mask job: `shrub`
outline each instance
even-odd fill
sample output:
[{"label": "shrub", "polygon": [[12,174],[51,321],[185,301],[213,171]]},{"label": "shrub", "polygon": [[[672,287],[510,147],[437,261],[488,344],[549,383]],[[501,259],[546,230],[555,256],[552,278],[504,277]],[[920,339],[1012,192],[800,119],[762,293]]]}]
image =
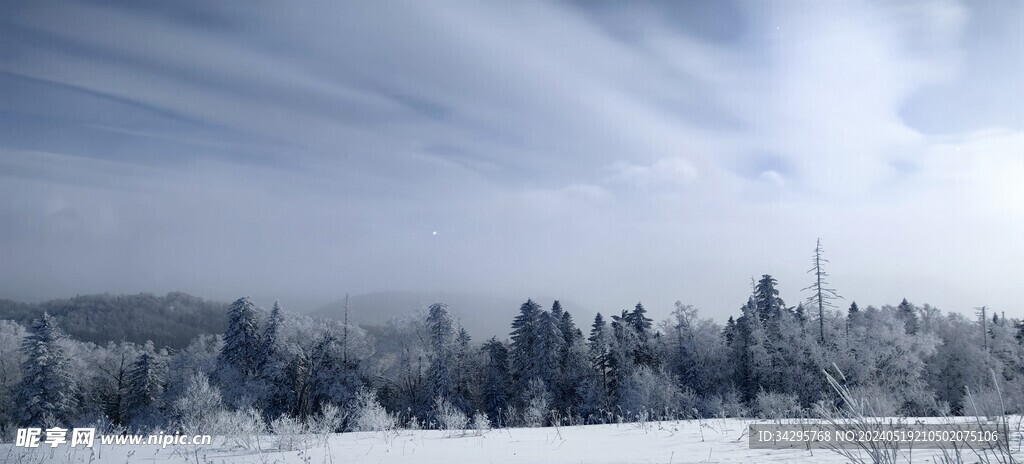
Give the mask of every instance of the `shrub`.
[{"label": "shrub", "polygon": [[268,431],[259,411],[254,408],[247,408],[242,410],[230,411],[220,411],[215,417],[214,421],[213,434],[222,435],[225,440],[225,446],[249,450],[258,448],[260,436]]},{"label": "shrub", "polygon": [[[641,367],[630,375],[621,392],[620,406],[625,411],[628,419],[635,417],[650,417],[652,413],[658,416],[669,410],[676,410],[682,402],[682,393],[673,377],[664,371],[654,370],[647,367]],[[692,414],[692,405],[687,413]]]},{"label": "shrub", "polygon": [[353,426],[353,431],[386,431],[394,429],[397,423],[397,419],[392,415],[378,402],[374,393],[368,390],[360,390],[356,396],[356,405],[353,414],[354,415]]},{"label": "shrub", "polygon": [[758,394],[755,400],[755,409],[759,418],[776,420],[786,418],[799,416],[801,412],[797,395],[769,392],[762,390]]},{"label": "shrub", "polygon": [[331,403],[326,403],[321,407],[321,412],[310,420],[309,429],[312,432],[323,436],[340,431],[344,423],[347,416],[340,408]]},{"label": "shrub", "polygon": [[287,415],[283,415],[273,420],[270,425],[277,441],[277,449],[284,451],[291,451],[303,448],[307,438],[308,428],[299,420]]},{"label": "shrub", "polygon": [[473,417],[472,424],[471,426],[478,436],[482,435],[486,432],[490,430],[492,426],[490,421],[486,414],[481,412],[477,411]]},{"label": "shrub", "polygon": [[217,433],[213,430],[216,426],[217,417],[223,409],[220,391],[217,387],[210,385],[205,374],[195,374],[190,377],[182,395],[172,405],[172,412],[176,416],[179,429],[185,434],[210,434]]},{"label": "shrub", "polygon": [[444,398],[439,397],[435,399],[434,413],[440,428],[444,430],[465,430],[469,422],[469,418],[460,410]]}]

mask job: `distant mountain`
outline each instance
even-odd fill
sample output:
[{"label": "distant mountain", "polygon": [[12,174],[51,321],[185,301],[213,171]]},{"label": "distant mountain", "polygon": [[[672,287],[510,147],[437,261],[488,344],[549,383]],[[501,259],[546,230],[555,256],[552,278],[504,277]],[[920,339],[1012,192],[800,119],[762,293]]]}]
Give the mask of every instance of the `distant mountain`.
[{"label": "distant mountain", "polygon": [[8,300],[0,300],[0,319],[14,320],[26,327],[45,311],[49,312],[68,335],[78,340],[102,344],[108,341],[144,343],[150,339],[157,347],[181,348],[187,345],[191,339],[202,333],[212,334],[223,332],[226,325],[226,303],[207,301],[181,292],[173,292],[162,297],[146,293],[130,295],[117,295],[105,294],[78,296],[68,299],[53,300],[41,303],[25,303]]},{"label": "distant mountain", "polygon": [[[386,291],[351,296],[349,300],[349,322],[359,325],[382,325],[390,319],[437,302],[446,303],[453,314],[475,340],[481,341],[496,335],[501,339],[507,337],[510,331],[510,325],[525,297],[519,300],[472,294],[443,292]],[[344,311],[344,298],[315,309],[311,314],[331,319],[342,320]],[[577,323],[581,328],[589,325],[594,314],[571,302],[561,301],[563,308],[572,313]],[[534,298],[543,308],[550,308],[554,298]]]}]

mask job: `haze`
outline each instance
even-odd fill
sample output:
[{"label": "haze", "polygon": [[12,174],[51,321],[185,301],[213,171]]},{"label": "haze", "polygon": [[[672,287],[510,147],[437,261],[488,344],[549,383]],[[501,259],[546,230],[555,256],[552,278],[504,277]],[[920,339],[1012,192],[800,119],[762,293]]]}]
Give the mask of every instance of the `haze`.
[{"label": "haze", "polygon": [[1019,289],[1024,258],[1024,2],[575,2],[204,2],[21,2],[5,4],[0,33],[0,297],[32,301],[97,292],[163,292],[177,290],[223,301],[250,294],[265,305],[277,297],[290,309],[310,309],[345,295],[382,291],[445,291],[516,298],[549,294],[607,314],[641,301],[660,319],[678,299],[721,321],[747,301],[751,276],[772,273],[789,305],[807,297],[811,251],[821,237],[838,293],[863,305],[897,304],[901,298],[963,313],[982,305],[1020,317]]}]

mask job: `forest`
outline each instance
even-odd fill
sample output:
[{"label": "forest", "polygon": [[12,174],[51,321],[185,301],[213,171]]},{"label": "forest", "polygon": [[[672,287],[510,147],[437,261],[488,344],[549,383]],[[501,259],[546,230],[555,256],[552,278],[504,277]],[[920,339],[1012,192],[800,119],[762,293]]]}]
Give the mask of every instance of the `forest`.
[{"label": "forest", "polygon": [[395,429],[537,426],[687,418],[732,417],[808,417],[838,404],[824,374],[840,379],[854,396],[869,399],[872,414],[926,416],[1022,411],[1024,386],[1024,327],[1020,321],[982,308],[974,318],[903,300],[895,306],[834,308],[824,289],[805,303],[787,307],[772,276],[764,274],[725,325],[700,317],[697,309],[678,301],[667,320],[653,322],[642,304],[580,323],[555,300],[548,306],[529,299],[511,311],[508,336],[474,341],[441,302],[411,312],[371,331],[342,321],[327,321],[284,311],[277,301],[269,312],[243,297],[228,306],[224,334],[197,336],[180,348],[128,341],[97,344],[65,335],[57,315],[45,313],[26,326],[14,320],[0,320],[0,419],[5,437],[17,426],[94,424],[106,430],[167,430],[228,434],[240,431],[279,432],[314,427],[334,432]]}]

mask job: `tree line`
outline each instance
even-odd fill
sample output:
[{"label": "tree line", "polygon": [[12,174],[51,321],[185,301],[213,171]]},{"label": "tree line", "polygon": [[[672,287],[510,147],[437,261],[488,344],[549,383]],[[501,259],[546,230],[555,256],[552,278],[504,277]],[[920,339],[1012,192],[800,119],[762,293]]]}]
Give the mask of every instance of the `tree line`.
[{"label": "tree line", "polygon": [[836,407],[839,399],[829,390],[824,371],[842,380],[856,397],[870,399],[873,412],[886,415],[921,415],[991,413],[1001,404],[1010,412],[1021,412],[1024,398],[1024,324],[983,308],[975,318],[903,301],[894,306],[860,308],[855,301],[841,311],[826,303],[816,287],[807,305],[788,306],[779,294],[777,280],[766,274],[757,281],[746,301],[724,325],[700,317],[696,308],[677,302],[669,317],[655,324],[642,303],[606,317],[600,313],[582,328],[557,300],[545,307],[529,298],[511,319],[509,336],[475,342],[442,302],[395,319],[371,333],[361,327],[284,312],[278,302],[266,312],[244,297],[229,305],[224,334],[198,336],[182,349],[157,348],[153,343],[111,342],[101,345],[64,336],[53,316],[44,313],[26,329],[15,321],[0,321],[0,420],[8,434],[13,427],[99,423],[127,429],[196,429],[209,433],[220,424],[247,420],[271,431],[286,424],[331,420],[334,431],[397,427],[465,427],[471,421],[497,427],[600,423],[625,420],[733,416],[783,417]]}]

